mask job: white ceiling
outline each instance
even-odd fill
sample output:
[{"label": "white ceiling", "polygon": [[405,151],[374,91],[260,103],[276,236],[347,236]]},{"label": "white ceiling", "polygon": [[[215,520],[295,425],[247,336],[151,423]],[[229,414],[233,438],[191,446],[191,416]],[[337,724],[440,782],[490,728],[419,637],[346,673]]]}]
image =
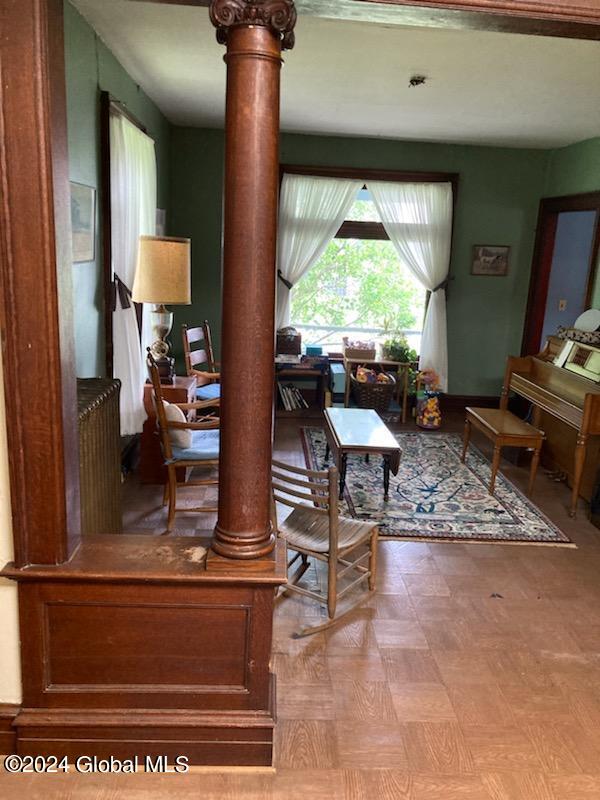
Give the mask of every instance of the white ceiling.
[{"label": "white ceiling", "polygon": [[[284,131],[524,147],[558,147],[600,135],[600,42],[480,32],[447,30],[337,21],[304,16],[298,20],[295,49],[284,54],[281,125]],[[225,82],[224,47],[217,45],[207,9],[123,0],[71,0],[131,75],[173,123],[186,126],[219,127],[223,124]],[[427,85],[408,89],[408,81],[414,73],[429,76]]]}]

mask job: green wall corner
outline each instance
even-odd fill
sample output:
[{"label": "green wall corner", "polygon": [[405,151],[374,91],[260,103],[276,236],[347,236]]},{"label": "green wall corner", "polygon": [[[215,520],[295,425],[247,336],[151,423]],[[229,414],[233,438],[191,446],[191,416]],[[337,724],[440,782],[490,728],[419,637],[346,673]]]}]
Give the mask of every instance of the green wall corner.
[{"label": "green wall corner", "polygon": [[73,264],[74,322],[76,373],[79,378],[105,375],[104,328],[104,299],[103,295],[100,134],[100,91],[108,91],[125,104],[144,125],[155,142],[157,162],[158,194],[159,207],[168,209],[170,156],[169,147],[171,126],[156,106],[134,82],[80,14],[69,2],[64,2],[66,91],[67,95],[67,119],[70,180],[96,188],[96,231],[95,258],[93,262]]}]

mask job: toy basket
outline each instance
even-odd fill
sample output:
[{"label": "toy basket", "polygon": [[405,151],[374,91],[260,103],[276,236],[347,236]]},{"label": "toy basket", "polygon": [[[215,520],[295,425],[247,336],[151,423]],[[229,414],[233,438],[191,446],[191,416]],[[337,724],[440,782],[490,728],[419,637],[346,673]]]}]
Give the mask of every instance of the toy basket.
[{"label": "toy basket", "polygon": [[379,412],[384,412],[388,410],[396,388],[396,381],[393,375],[386,373],[390,381],[385,383],[379,382],[359,382],[353,373],[351,376],[352,394],[355,401],[359,408],[368,408],[373,409]]},{"label": "toy basket", "polygon": [[343,337],[343,354],[345,358],[354,359],[363,359],[367,361],[375,359],[376,353],[376,349],[373,342],[359,344],[358,342],[350,342],[348,337]]}]

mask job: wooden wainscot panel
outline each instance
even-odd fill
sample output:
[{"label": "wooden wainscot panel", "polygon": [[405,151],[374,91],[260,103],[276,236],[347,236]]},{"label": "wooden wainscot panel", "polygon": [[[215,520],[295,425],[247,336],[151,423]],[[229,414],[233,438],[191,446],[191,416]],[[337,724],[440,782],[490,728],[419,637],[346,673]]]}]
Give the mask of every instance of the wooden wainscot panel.
[{"label": "wooden wainscot panel", "polygon": [[[46,638],[46,688],[51,691],[105,691],[114,686],[125,692],[136,692],[158,686],[170,686],[172,691],[212,692],[227,689],[234,691],[247,691],[246,671],[250,610],[249,606],[166,605],[157,603],[65,602],[44,603]],[[75,637],[79,637],[77,650],[69,646]]]},{"label": "wooden wainscot panel", "polygon": [[41,648],[40,668],[29,671],[23,680],[26,704],[58,708],[102,707],[214,709],[222,707],[225,695],[230,710],[266,708],[268,685],[255,669],[255,664],[268,657],[268,651],[255,634],[258,628],[254,621],[262,606],[271,607],[273,590],[242,586],[226,588],[215,586],[141,586],[137,587],[48,583],[21,587],[22,611],[40,637],[35,645]]},{"label": "wooden wainscot panel", "polygon": [[269,668],[275,588],[285,581],[285,548],[278,543],[272,572],[250,570],[234,561],[228,571],[209,574],[201,557],[207,542],[193,537],[157,541],[157,537],[107,534],[87,537],[69,562],[55,567],[4,568],[3,575],[19,581],[21,630],[28,632],[22,639],[23,707],[14,720],[17,753],[76,757],[80,755],[125,758],[162,755],[188,757],[191,764],[270,765],[272,754],[275,682]]}]

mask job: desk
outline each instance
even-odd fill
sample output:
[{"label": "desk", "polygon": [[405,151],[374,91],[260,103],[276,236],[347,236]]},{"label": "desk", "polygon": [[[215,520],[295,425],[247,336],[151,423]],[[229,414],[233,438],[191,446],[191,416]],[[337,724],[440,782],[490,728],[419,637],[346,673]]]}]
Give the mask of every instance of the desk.
[{"label": "desk", "polygon": [[[147,383],[144,388],[144,406],[148,416],[144,423],[141,439],[139,472],[142,483],[147,484],[165,484],[167,477],[167,472],[164,464],[156,422],[156,417],[153,399],[153,389],[151,384]],[[196,399],[196,388],[197,384],[195,376],[175,376],[173,385],[161,384],[163,399],[170,403],[193,403]],[[182,482],[185,480],[185,467],[178,471],[178,480]]]},{"label": "desk", "polygon": [[328,461],[330,450],[338,468],[340,482],[339,495],[343,497],[347,467],[347,458],[349,454],[363,455],[376,454],[382,456],[384,469],[384,499],[388,500],[390,470],[395,476],[398,472],[402,451],[394,436],[374,409],[326,408],[324,412],[327,446],[324,461]]},{"label": "desk", "polygon": [[382,359],[371,359],[349,358],[344,358],[345,380],[344,407],[348,407],[349,403],[351,379],[350,378],[353,368],[360,365],[371,366],[377,366],[381,368],[385,371],[396,371],[398,378],[398,391],[397,396],[399,402],[400,399],[400,393],[402,393],[402,401],[401,405],[402,411],[401,420],[403,424],[406,422],[408,401],[408,389],[409,371],[411,367],[416,366],[419,362],[404,362]]}]

